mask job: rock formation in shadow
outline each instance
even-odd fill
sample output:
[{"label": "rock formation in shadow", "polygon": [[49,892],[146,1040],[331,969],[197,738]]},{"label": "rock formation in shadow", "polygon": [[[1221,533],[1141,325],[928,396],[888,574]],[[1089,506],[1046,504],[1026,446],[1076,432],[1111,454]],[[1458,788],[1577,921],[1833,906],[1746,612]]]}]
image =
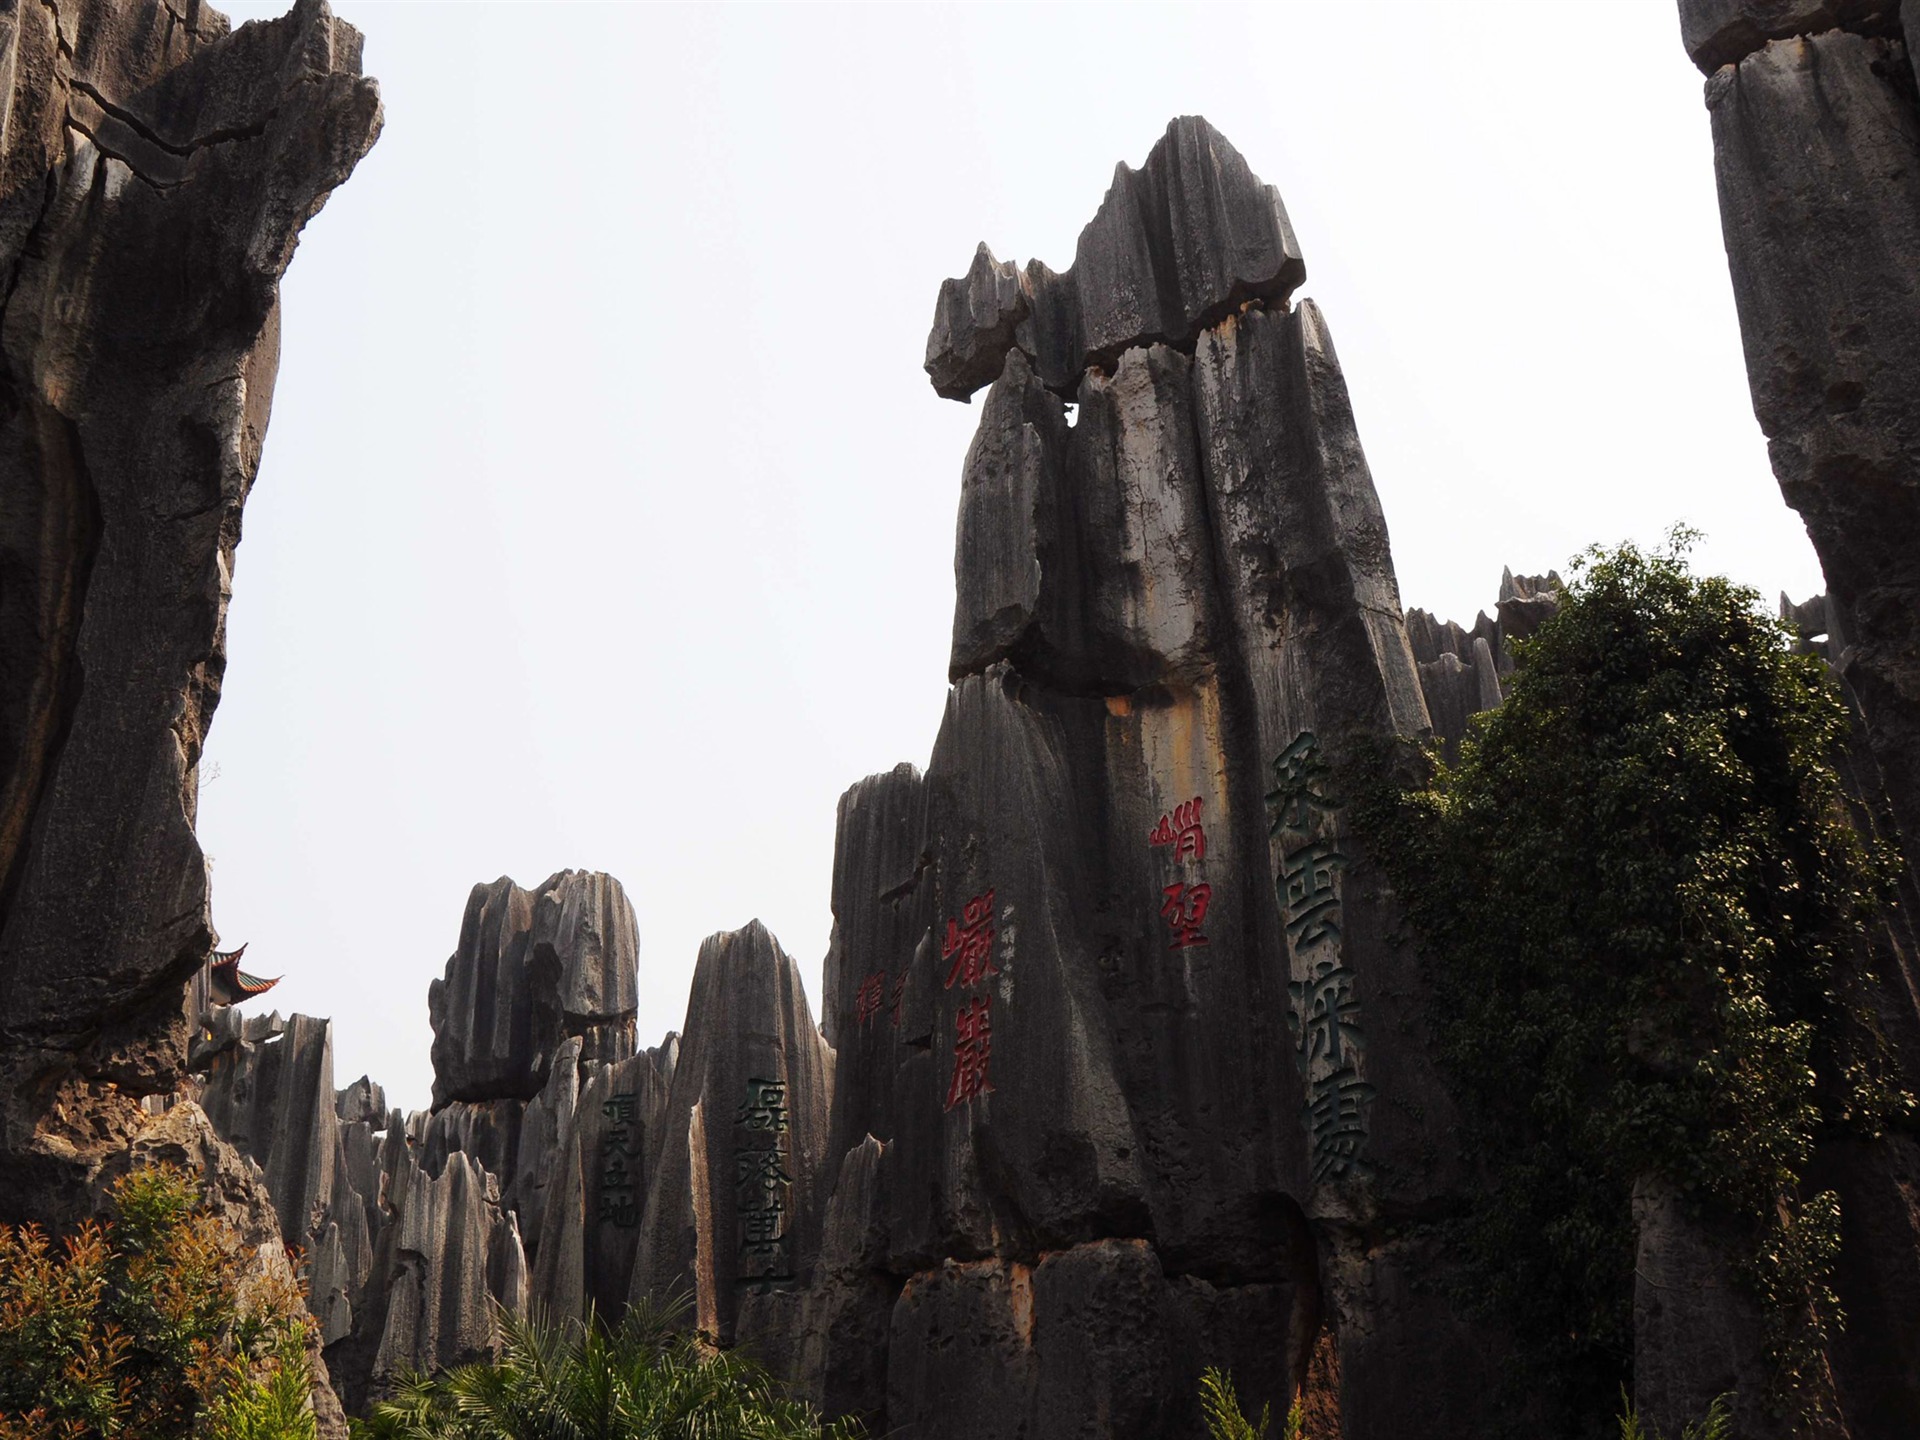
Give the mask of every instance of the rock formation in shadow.
[{"label": "rock formation in shadow", "polygon": [[[315,0],[303,0],[284,18],[237,28],[196,0],[44,0],[0,13],[0,477],[0,1079],[0,1219],[70,1220],[97,1205],[103,1171],[153,1147],[158,1124],[194,1133],[169,1149],[216,1178],[240,1163],[207,1128],[140,1102],[179,1092],[186,1066],[185,987],[212,950],[205,862],[194,835],[198,762],[225,668],[224,625],[245,501],[259,464],[278,359],[277,288],[302,228],[375,141],[382,119],[377,87],[359,74],[360,36]],[[322,1432],[343,1434],[338,1409],[323,1388]],[[242,1226],[279,1249],[270,1212]],[[240,1185],[221,1204],[243,1210],[263,1193]],[[286,1178],[289,1194],[315,1177]]]}]

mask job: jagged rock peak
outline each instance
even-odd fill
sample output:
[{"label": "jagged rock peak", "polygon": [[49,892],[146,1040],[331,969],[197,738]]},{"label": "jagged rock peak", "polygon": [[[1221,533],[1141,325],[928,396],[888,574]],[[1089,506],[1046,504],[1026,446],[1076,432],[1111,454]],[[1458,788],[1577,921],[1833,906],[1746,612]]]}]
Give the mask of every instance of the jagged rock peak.
[{"label": "jagged rock peak", "polygon": [[531,1099],[544,1085],[553,1056],[569,1036],[583,1038],[582,1060],[622,1060],[633,1054],[639,939],[632,907],[618,881],[602,873],[564,870],[529,892],[505,876],[471,891],[458,947],[428,991],[435,1072],[433,1100],[436,1109],[457,1100]]},{"label": "jagged rock peak", "polygon": [[1248,300],[1283,306],[1306,276],[1299,247],[1278,192],[1255,176],[1240,153],[1201,116],[1176,117],[1139,170],[1120,164],[1098,212],[1081,233],[1071,269],[1057,274],[1035,259],[1022,272],[981,244],[967,275],[942,282],[924,366],[938,394],[963,401],[1001,376],[1008,349],[1023,349],[1048,388],[1070,397],[1089,366],[1109,370],[1122,351],[1159,341],[1190,351],[1199,333]]},{"label": "jagged rock peak", "polygon": [[1417,664],[1433,732],[1450,761],[1456,758],[1472,715],[1497,707],[1504,699],[1504,682],[1516,665],[1511,643],[1531,636],[1558,608],[1564,585],[1556,570],[1542,575],[1516,575],[1507,567],[1502,573],[1494,619],[1483,610],[1469,629],[1416,608],[1406,613],[1406,628]]}]

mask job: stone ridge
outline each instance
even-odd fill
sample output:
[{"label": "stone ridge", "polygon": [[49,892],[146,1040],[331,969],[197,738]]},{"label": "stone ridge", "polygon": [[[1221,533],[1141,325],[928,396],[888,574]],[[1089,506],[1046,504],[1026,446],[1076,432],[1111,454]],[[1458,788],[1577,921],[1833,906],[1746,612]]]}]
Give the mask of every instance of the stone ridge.
[{"label": "stone ridge", "polygon": [[1683,45],[1690,59],[1709,76],[1723,65],[1735,64],[1774,41],[1844,29],[1867,35],[1899,35],[1901,0],[1679,0]]},{"label": "stone ridge", "polygon": [[1057,274],[1036,259],[1020,272],[1011,261],[998,262],[983,241],[966,276],[942,283],[924,366],[938,394],[963,401],[999,377],[1009,349],[1023,349],[1048,389],[1071,398],[1087,368],[1108,369],[1128,348],[1158,342],[1190,352],[1200,332],[1249,300],[1283,307],[1305,277],[1304,263],[1280,195],[1254,175],[1239,152],[1201,116],[1177,117],[1137,172],[1122,162],[1093,220],[1082,230],[1070,270]]}]

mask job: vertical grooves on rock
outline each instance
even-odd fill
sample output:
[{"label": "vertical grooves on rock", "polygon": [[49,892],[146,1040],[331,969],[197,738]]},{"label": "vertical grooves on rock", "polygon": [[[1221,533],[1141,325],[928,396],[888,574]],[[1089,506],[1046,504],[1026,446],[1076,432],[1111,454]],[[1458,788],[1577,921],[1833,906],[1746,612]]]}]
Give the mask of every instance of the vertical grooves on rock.
[{"label": "vertical grooves on rock", "polygon": [[[35,554],[25,565],[13,557],[0,574],[0,621],[14,635],[0,635],[0,645],[14,664],[32,669],[23,700],[7,728],[13,763],[0,799],[0,933],[4,933],[32,845],[30,836],[41,821],[45,793],[51,784],[85,684],[77,637],[101,534],[100,504],[87,470],[78,426],[43,404],[30,401],[41,466],[40,513]],[[8,615],[7,591],[33,595],[32,616]],[[6,995],[10,976],[0,971],[0,996]]]}]

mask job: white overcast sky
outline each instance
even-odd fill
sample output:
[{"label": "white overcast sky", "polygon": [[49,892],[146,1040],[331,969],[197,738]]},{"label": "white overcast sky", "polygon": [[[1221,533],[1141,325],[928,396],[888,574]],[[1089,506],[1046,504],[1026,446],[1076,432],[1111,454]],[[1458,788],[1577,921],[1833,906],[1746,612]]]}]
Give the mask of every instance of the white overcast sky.
[{"label": "white overcast sky", "polygon": [[1702,81],[1681,52],[1673,0],[1490,3],[908,8],[388,5],[341,0],[386,99],[385,135],[306,233],[283,288],[284,347],[270,433],[237,561],[225,692],[211,731],[201,825],[223,944],[249,941],[248,968],[286,977],[272,1001],[335,1020],[338,1083],[370,1071],[398,1104],[424,1106],[431,1079],[425,991],[453,948],[469,887],[505,873],[530,886],[562,867],[605,869],[623,881],[640,918],[642,1042],[680,1024],[700,938],[760,916],[799,960],[818,1006],[836,797],[860,775],[928,757],[944,699],[958,475],[978,409],[935,398],[920,369],[938,281],[965,269],[976,242],[1064,269],[1119,160],[1138,165],[1173,115],[1204,113],[1283,194],[1343,363],[1391,531],[1403,601],[1464,621],[1493,601],[1502,566],[1541,572],[1593,541],[1656,540],[1677,520],[1708,533],[1699,561],[1773,594],[1823,588],[1801,525],[1780,499],[1749,404],[1718,219]]}]

